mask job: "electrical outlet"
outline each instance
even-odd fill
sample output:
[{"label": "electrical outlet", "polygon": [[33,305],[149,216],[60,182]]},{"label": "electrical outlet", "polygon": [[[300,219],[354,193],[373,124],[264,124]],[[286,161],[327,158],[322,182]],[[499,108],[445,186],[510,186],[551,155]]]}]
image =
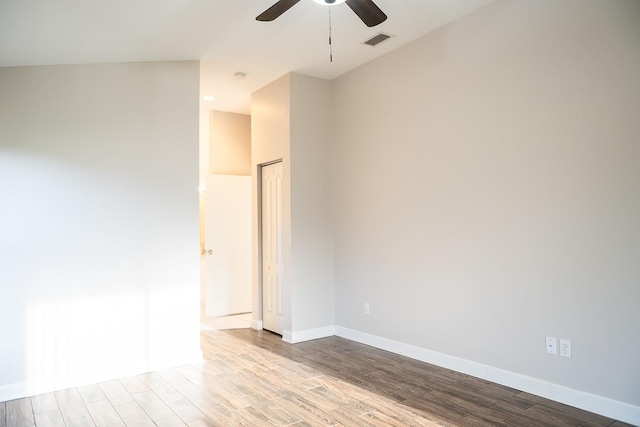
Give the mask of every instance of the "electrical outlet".
[{"label": "electrical outlet", "polygon": [[571,358],[571,344],[570,340],[560,339],[560,356],[564,357]]},{"label": "electrical outlet", "polygon": [[364,314],[368,315],[370,312],[370,308],[369,303],[366,303],[365,301],[364,306]]},{"label": "electrical outlet", "polygon": [[556,355],[558,353],[557,348],[557,339],[554,337],[546,337],[546,352],[550,354]]}]

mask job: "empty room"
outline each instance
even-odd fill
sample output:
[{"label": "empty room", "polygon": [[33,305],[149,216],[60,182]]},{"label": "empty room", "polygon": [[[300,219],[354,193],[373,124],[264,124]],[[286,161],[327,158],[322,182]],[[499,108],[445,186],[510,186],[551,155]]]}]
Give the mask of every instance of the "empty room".
[{"label": "empty room", "polygon": [[640,2],[636,0],[242,0],[78,1],[0,0],[0,426],[387,426],[640,426]]}]

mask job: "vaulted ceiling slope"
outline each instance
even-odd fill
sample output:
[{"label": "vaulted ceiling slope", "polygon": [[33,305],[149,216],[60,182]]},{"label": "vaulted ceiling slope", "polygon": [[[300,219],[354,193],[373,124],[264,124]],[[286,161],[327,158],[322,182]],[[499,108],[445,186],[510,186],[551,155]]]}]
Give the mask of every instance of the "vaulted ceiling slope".
[{"label": "vaulted ceiling slope", "polygon": [[[310,0],[302,0],[273,22],[259,22],[254,19],[277,0],[0,0],[0,66],[12,66],[149,61],[197,60],[202,62],[202,90],[217,97],[213,109],[243,113],[250,112],[250,93],[290,71],[312,76],[331,79],[421,36],[486,4],[492,0],[374,0],[388,16],[388,20],[369,29],[345,3],[327,8]],[[392,38],[375,47],[364,45],[364,41],[381,32],[388,33]],[[329,62],[329,47],[328,42],[330,15],[332,24],[333,62]],[[243,80],[233,79],[236,72],[244,72],[248,76]]]}]

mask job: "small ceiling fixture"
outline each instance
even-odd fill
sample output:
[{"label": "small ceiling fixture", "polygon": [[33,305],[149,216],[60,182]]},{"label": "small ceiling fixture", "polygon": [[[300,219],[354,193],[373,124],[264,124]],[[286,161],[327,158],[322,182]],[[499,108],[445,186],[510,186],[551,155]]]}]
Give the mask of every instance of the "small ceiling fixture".
[{"label": "small ceiling fixture", "polygon": [[234,73],[234,78],[238,80],[242,80],[246,77],[246,73],[242,72],[238,72]]},{"label": "small ceiling fixture", "polygon": [[205,95],[204,97],[203,95],[203,100],[208,101],[214,101],[215,99],[215,97],[210,95]]}]

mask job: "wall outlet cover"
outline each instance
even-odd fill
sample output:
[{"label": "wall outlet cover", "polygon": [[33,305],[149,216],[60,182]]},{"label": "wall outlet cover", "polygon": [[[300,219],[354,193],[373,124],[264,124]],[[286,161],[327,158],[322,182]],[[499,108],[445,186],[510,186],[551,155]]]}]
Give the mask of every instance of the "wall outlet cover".
[{"label": "wall outlet cover", "polygon": [[564,357],[571,358],[571,344],[570,340],[560,339],[560,356]]},{"label": "wall outlet cover", "polygon": [[557,339],[554,337],[546,337],[546,352],[550,354],[556,355],[558,353],[557,348]]}]

